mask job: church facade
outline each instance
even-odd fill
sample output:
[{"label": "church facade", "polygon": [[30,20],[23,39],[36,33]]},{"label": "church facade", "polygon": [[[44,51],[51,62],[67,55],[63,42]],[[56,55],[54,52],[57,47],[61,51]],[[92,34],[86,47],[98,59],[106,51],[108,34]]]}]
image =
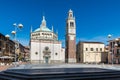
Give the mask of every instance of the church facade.
[{"label": "church facade", "polygon": [[33,33],[31,30],[31,39],[30,43],[31,47],[31,57],[30,55],[31,59],[31,62],[42,63],[62,63],[66,60],[63,59],[65,59],[64,54],[65,56],[65,51],[63,47],[62,49],[62,42],[58,40],[58,35],[56,32],[55,34],[52,27],[52,30],[51,30],[47,27],[45,18],[43,15],[43,19],[41,23],[40,27],[33,31]]}]

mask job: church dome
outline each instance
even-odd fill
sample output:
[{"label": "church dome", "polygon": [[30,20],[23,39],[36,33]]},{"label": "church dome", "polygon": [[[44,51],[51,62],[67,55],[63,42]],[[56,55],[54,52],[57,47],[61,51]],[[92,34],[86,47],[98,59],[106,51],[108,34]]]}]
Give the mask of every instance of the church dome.
[{"label": "church dome", "polygon": [[33,32],[43,31],[48,32],[52,32],[49,28],[45,27],[40,27],[42,28],[38,28]]},{"label": "church dome", "polygon": [[40,28],[38,28],[33,32],[36,32],[40,31]]},{"label": "church dome", "polygon": [[42,22],[39,29],[38,27],[34,32],[43,31],[48,32],[52,32],[46,25],[46,21],[44,15],[43,18]]}]

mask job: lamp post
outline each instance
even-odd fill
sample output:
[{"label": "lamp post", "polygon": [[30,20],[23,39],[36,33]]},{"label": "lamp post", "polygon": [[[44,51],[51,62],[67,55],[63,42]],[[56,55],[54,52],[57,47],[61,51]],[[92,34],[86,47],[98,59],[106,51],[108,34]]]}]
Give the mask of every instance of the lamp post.
[{"label": "lamp post", "polygon": [[14,57],[15,61],[15,67],[16,65],[16,56],[17,44],[17,38],[16,40],[17,36],[17,29],[19,29],[23,28],[23,25],[22,24],[18,24],[14,23],[13,25],[15,28],[15,30],[11,32],[13,34],[15,43],[15,51],[14,49],[15,53],[15,59]]},{"label": "lamp post", "polygon": [[[113,67],[114,61],[114,54],[113,50],[114,52],[114,47],[118,46],[117,42],[116,41],[118,41],[118,38],[116,38],[116,39],[112,41],[111,48],[112,52],[111,50],[112,59],[111,57],[111,63]],[[109,39],[113,36],[109,34],[108,37],[108,39]],[[115,40],[115,43],[114,45],[113,43]],[[108,40],[108,41],[109,41],[110,40]]]},{"label": "lamp post", "polygon": [[[109,43],[109,41],[112,36],[110,33],[108,36],[108,45],[110,46]],[[113,53],[110,51],[110,47],[109,48],[108,52],[109,54],[108,55]],[[111,59],[111,64],[112,62],[112,57]],[[112,50],[112,46],[111,44],[111,48]],[[108,63],[109,65],[109,61],[108,59]],[[109,58],[109,57],[108,56],[108,58]]]},{"label": "lamp post", "polygon": [[[114,47],[113,42],[112,40],[111,45],[111,51],[109,52],[112,56],[111,59],[111,63],[113,67],[113,48],[114,50],[113,45]],[[108,37],[108,42],[112,36],[112,35],[109,34]]]},{"label": "lamp post", "polygon": [[116,38],[115,41],[114,48],[118,46],[117,41],[120,39]]},{"label": "lamp post", "polygon": [[8,40],[10,37],[8,34],[4,36],[7,38]]}]

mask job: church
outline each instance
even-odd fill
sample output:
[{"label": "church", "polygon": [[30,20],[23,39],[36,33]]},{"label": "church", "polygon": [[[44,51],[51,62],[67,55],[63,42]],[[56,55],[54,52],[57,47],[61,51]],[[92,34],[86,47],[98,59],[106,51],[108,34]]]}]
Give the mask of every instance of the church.
[{"label": "church", "polygon": [[43,16],[43,18],[39,27],[33,31],[31,29],[30,42],[30,49],[31,47],[30,55],[30,59],[32,63],[63,63],[67,62],[68,63],[72,62],[76,62],[76,43],[75,45],[76,41],[75,39],[76,35],[75,20],[74,16],[73,18],[73,13],[71,9],[70,9],[68,13],[68,17],[66,21],[66,49],[64,48],[62,48],[62,42],[58,40],[58,33],[55,33],[52,26],[52,29],[49,29],[49,27],[47,27],[46,20],[45,21],[45,16]]},{"label": "church", "polygon": [[53,31],[53,27],[52,29],[51,31],[48,27],[47,27],[45,18],[43,15],[43,19],[39,28],[38,28],[32,32],[31,33],[31,59],[32,61],[30,62],[45,63],[63,63],[65,58],[64,59],[65,51],[64,53],[64,48],[62,48],[62,44],[61,41],[58,40],[58,34]]}]

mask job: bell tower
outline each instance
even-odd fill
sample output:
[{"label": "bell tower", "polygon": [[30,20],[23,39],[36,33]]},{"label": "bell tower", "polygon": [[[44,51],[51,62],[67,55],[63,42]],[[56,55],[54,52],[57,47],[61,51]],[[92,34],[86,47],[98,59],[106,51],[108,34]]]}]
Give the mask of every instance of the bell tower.
[{"label": "bell tower", "polygon": [[76,63],[76,30],[75,17],[73,17],[73,11],[70,9],[68,13],[68,17],[66,21],[66,49],[65,53],[66,51],[65,56],[65,62],[68,63]]}]

